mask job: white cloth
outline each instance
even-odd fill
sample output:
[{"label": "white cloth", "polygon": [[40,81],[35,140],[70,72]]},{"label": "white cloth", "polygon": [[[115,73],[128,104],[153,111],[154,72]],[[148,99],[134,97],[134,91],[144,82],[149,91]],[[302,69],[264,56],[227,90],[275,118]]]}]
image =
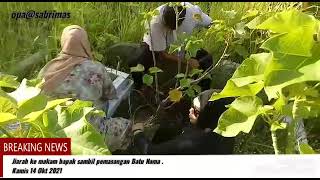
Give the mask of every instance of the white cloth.
[{"label": "white cloth", "polygon": [[[171,30],[165,27],[163,20],[163,12],[165,4],[157,8],[160,14],[152,18],[150,23],[151,33],[151,38],[149,32],[145,33],[143,38],[143,42],[147,43],[152,51],[165,51],[173,42],[177,40],[177,34],[184,32],[188,34],[191,34],[194,28],[201,27],[208,27],[212,22],[212,20],[207,14],[203,13],[200,7],[187,2],[181,2],[182,6],[186,6],[186,13],[185,18],[182,23],[177,30]],[[197,14],[201,17],[200,20],[194,18]],[[146,23],[146,27],[148,30],[149,25]],[[152,43],[150,42],[152,38]]]}]

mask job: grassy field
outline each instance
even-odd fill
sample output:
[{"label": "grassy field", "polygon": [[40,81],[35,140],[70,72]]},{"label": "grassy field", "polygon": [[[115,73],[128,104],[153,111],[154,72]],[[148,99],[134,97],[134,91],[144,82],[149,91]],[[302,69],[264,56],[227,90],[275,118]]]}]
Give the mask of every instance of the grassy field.
[{"label": "grassy field", "polygon": [[[96,59],[102,61],[108,66],[115,67],[117,61],[104,61],[108,56],[106,49],[110,46],[118,42],[126,42],[139,43],[143,37],[144,27],[141,25],[142,17],[141,13],[153,9],[162,4],[161,2],[154,2],[150,3],[140,2],[84,2],[80,3],[70,2],[49,2],[45,3],[17,2],[0,3],[1,10],[0,15],[0,72],[11,74],[18,76],[20,80],[23,78],[31,78],[35,77],[43,65],[50,60],[55,57],[60,50],[60,36],[64,27],[73,24],[77,24],[83,27],[87,30],[93,51]],[[199,2],[198,5],[215,20],[223,20],[226,18],[221,11],[235,11],[237,18],[241,18],[249,9],[254,9],[260,12],[274,12],[293,7],[297,8],[301,8],[301,3],[285,2],[253,2],[249,3],[235,2]],[[248,135],[240,135],[236,152],[245,154],[266,153],[273,153],[272,143],[268,129],[257,127],[253,132]],[[67,12],[71,12],[71,18],[67,19],[20,19],[16,20],[11,18],[11,12],[22,12],[32,10],[39,12],[45,11]],[[223,44],[217,43],[215,38],[206,38],[204,41],[204,47],[216,57],[222,54]],[[195,34],[198,38],[203,38],[205,33],[203,30]]]},{"label": "grassy field", "polygon": [[[161,2],[146,3],[142,2],[113,2],[109,3],[103,2],[71,3],[59,2],[35,3],[7,2],[1,4],[2,9],[0,18],[1,28],[0,33],[1,37],[0,42],[1,51],[0,62],[0,71],[6,72],[19,76],[19,78],[26,77],[34,77],[42,66],[48,61],[55,57],[60,50],[59,42],[61,33],[64,27],[71,24],[77,24],[84,27],[88,32],[93,50],[98,60],[107,59],[106,49],[113,44],[119,42],[140,42],[143,36],[144,29],[140,22],[142,21],[142,17],[141,13],[153,9],[162,4]],[[284,9],[296,4],[297,3],[281,3],[267,2],[261,3],[221,2],[202,2],[197,4],[214,19],[224,19],[222,11],[228,11],[235,10],[239,18],[249,9],[256,9],[260,11],[272,11]],[[11,12],[24,12],[29,10],[33,10],[37,12],[47,11],[66,12],[71,12],[71,18],[67,19],[20,19],[16,20],[11,18]],[[215,43],[215,39],[210,38],[205,40],[205,48],[214,54],[221,54],[221,44]],[[106,62],[108,66],[113,66],[115,62]],[[198,37],[202,37],[205,32],[198,32]]]}]

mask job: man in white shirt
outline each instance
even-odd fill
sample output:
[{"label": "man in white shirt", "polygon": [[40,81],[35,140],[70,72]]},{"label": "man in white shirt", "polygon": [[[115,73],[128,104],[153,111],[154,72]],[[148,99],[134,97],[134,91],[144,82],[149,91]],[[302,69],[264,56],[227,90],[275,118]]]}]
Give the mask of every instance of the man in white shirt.
[{"label": "man in white shirt", "polygon": [[[152,51],[156,52],[155,53],[157,63],[161,68],[161,64],[166,64],[166,67],[170,66],[176,68],[175,64],[177,65],[179,61],[178,55],[169,54],[167,51],[170,46],[177,38],[177,34],[184,32],[188,34],[192,33],[193,29],[200,27],[208,27],[212,24],[212,20],[207,14],[203,13],[199,6],[186,2],[181,2],[181,6],[178,6],[179,19],[178,20],[178,30],[176,30],[176,20],[175,7],[171,7],[167,4],[162,5],[156,9],[159,10],[159,15],[153,17],[150,23],[150,30],[144,34],[142,46],[144,48],[144,52],[142,54],[134,64],[128,66],[135,66],[140,63],[140,64],[144,65],[146,71],[153,66],[153,60]],[[134,73],[133,76],[136,86],[139,90],[142,84],[142,73]],[[195,59],[191,59],[187,61],[189,63],[189,67],[194,68],[199,68],[199,62]],[[184,64],[187,62],[183,61],[181,62]],[[149,25],[147,23],[147,30]],[[163,70],[166,72],[166,69]]]}]

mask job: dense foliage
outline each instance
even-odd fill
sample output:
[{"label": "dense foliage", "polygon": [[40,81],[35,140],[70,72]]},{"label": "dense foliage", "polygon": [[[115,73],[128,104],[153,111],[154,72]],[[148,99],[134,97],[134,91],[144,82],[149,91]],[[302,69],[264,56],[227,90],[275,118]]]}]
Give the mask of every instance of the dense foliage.
[{"label": "dense foliage", "polygon": [[103,138],[93,126],[89,123],[88,118],[93,115],[103,116],[104,112],[96,110],[92,107],[92,103],[84,101],[67,99],[51,99],[41,93],[38,87],[42,82],[39,80],[31,80],[23,79],[20,85],[16,80],[16,77],[2,74],[0,74],[0,88],[14,88],[15,90],[9,93],[6,92],[0,89],[0,119],[1,137],[37,138],[62,138],[67,137],[71,138],[71,147],[72,154],[79,155],[93,155],[91,154],[100,155],[111,154],[106,146]]},{"label": "dense foliage", "polygon": [[[213,55],[214,65],[205,71],[197,69],[190,71],[180,69],[175,77],[177,86],[165,96],[174,103],[186,96],[192,98],[202,91],[198,84],[200,79],[208,78],[212,79],[212,88],[223,85],[223,91],[212,96],[211,101],[226,97],[236,97],[236,99],[219,119],[219,125],[214,131],[226,137],[252,137],[261,121],[269,125],[273,150],[276,154],[283,153],[295,153],[295,131],[297,123],[302,120],[317,125],[319,116],[319,84],[320,76],[317,70],[320,63],[319,45],[320,37],[320,29],[318,17],[318,5],[302,12],[301,3],[265,2],[246,3],[236,2],[199,2],[199,6],[214,19],[215,25],[208,30],[195,31],[191,36],[181,35],[176,43],[171,46],[170,52],[175,53],[182,50],[186,52],[183,59],[187,60],[195,55],[196,50],[203,47]],[[124,3],[120,2],[108,3],[89,2],[85,3],[24,3],[4,3],[0,21],[3,27],[0,31],[1,38],[0,43],[1,48],[0,65],[0,93],[0,119],[1,137],[72,137],[72,154],[111,154],[106,146],[103,138],[89,122],[90,116],[104,116],[103,112],[95,110],[90,102],[70,99],[52,99],[40,93],[40,80],[32,79],[44,64],[54,57],[59,51],[59,39],[63,28],[71,24],[78,24],[84,27],[88,32],[95,59],[111,67],[130,72],[121,59],[108,58],[108,47],[120,42],[140,42],[143,35],[145,22],[150,22],[151,17],[158,12],[152,10],[163,3]],[[23,11],[32,8],[37,11],[45,10],[67,11],[71,12],[71,19],[50,21],[20,20],[11,20],[7,15],[14,11]],[[147,85],[158,89],[157,75],[165,72],[154,64],[143,77],[143,82]],[[269,145],[263,130],[258,129],[258,136],[253,138],[264,149]],[[308,144],[297,144],[301,153],[316,153]],[[131,72],[140,72],[145,70],[141,64],[131,68]],[[235,67],[225,70],[229,62],[239,63]],[[288,124],[283,122],[284,117],[292,118],[292,123]],[[254,149],[254,153],[262,151]],[[280,142],[284,137],[285,143]],[[195,20],[202,20],[195,16]],[[251,150],[244,152],[251,154]]]}]

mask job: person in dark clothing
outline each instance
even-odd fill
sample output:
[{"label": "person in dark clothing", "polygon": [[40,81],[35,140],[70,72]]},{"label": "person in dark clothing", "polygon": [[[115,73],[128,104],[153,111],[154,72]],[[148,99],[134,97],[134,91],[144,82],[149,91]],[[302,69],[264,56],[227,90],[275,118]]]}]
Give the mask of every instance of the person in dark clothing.
[{"label": "person in dark clothing", "polygon": [[132,129],[134,134],[134,147],[138,149],[141,154],[154,154],[159,155],[163,154],[172,155],[190,155],[213,154],[232,154],[234,145],[234,138],[224,137],[220,135],[213,132],[213,129],[217,127],[218,120],[222,113],[227,109],[224,105],[230,104],[235,98],[226,98],[215,101],[214,102],[208,101],[213,93],[213,90],[208,90],[201,93],[198,97],[194,99],[193,106],[190,110],[189,116],[190,118],[190,126],[184,128],[182,133],[174,138],[165,142],[158,144],[153,144],[145,138],[143,131],[143,124],[139,123],[135,124]]},{"label": "person in dark clothing", "polygon": [[[155,134],[154,138],[153,139],[153,143],[157,144],[165,141],[182,133],[182,128],[186,126],[189,122],[188,117],[189,110],[191,105],[192,104],[190,99],[188,98],[183,98],[179,101],[181,102],[175,103],[172,107],[172,108],[165,110],[165,112],[164,116],[166,116],[175,117],[176,121],[174,121],[171,119],[166,118],[162,118],[160,122],[160,127]],[[192,57],[197,60],[198,60],[200,65],[200,69],[204,70],[204,71],[208,69],[213,63],[213,56],[206,51],[207,50],[201,49],[199,50],[198,50],[195,57]],[[202,79],[198,84],[201,88],[202,92],[203,91],[210,89],[211,79]],[[198,77],[194,77],[195,79]]]}]

